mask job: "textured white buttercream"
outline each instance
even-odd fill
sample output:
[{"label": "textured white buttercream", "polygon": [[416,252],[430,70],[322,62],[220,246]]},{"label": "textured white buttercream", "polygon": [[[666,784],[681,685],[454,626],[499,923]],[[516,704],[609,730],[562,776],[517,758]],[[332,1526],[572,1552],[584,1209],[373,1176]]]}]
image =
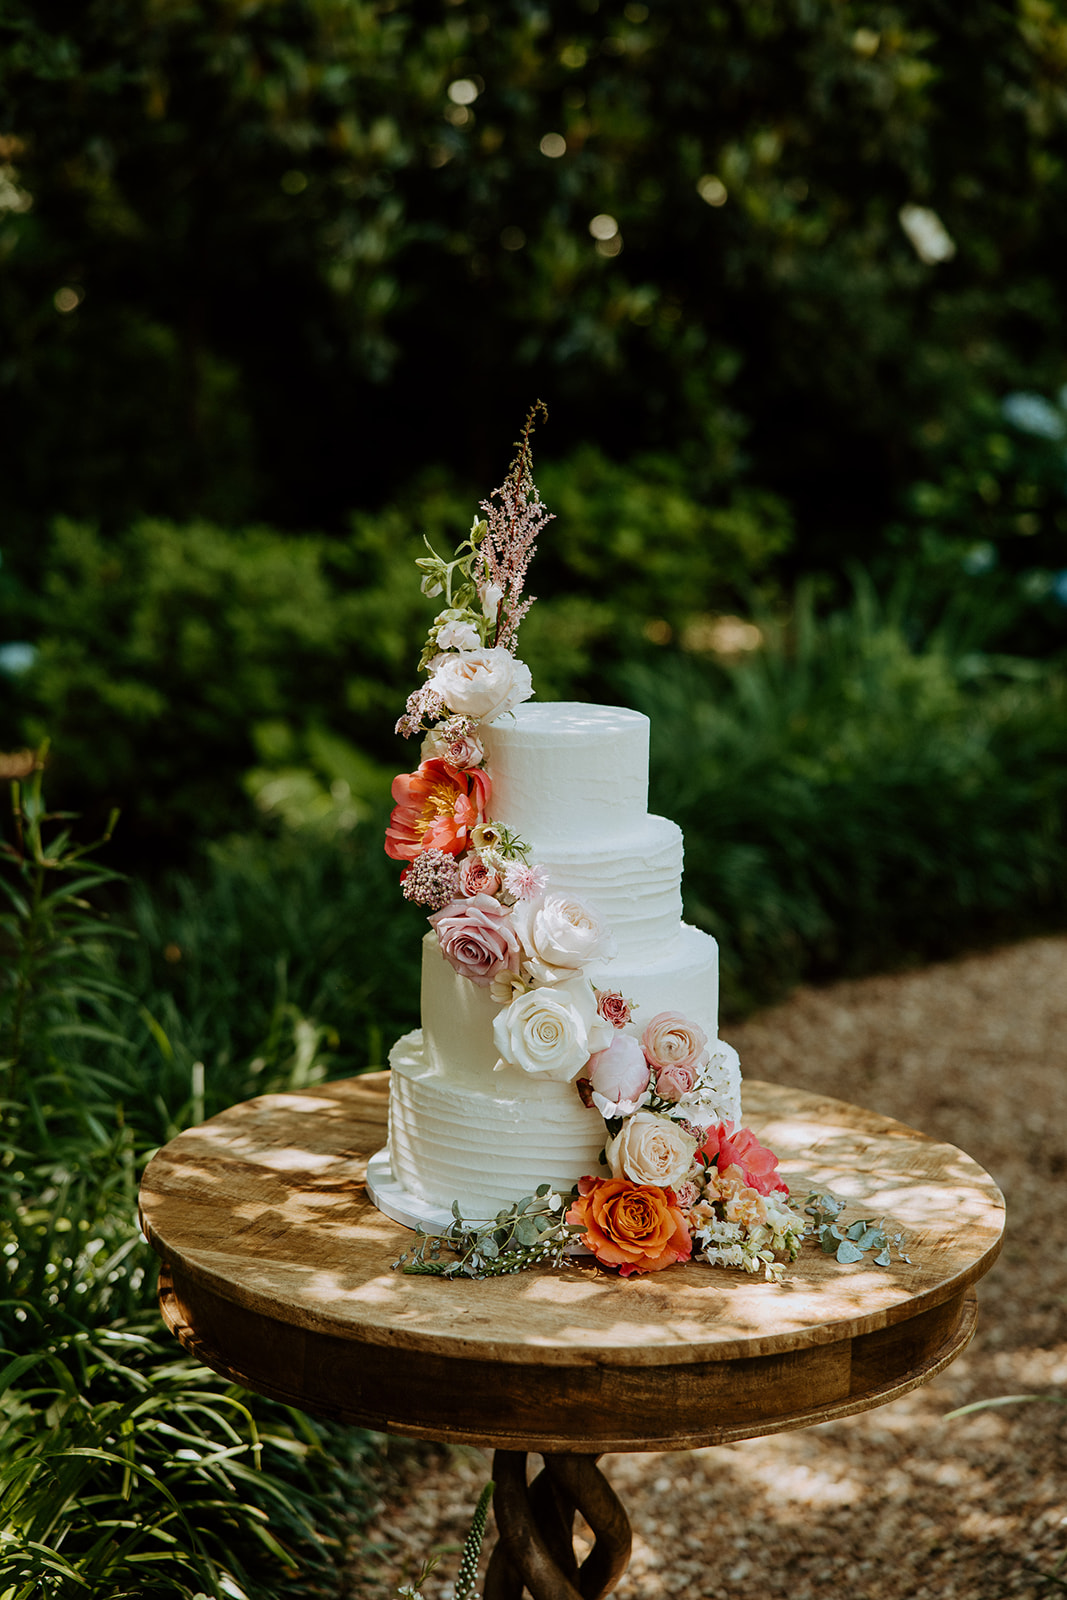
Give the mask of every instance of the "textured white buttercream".
[{"label": "textured white buttercream", "polygon": [[622,708],[570,703],[526,703],[481,731],[493,788],[491,808],[495,820],[505,823],[535,848],[534,859],[540,860],[557,844],[565,847],[607,837],[618,839],[636,832],[647,817],[649,722],[642,714]]}]

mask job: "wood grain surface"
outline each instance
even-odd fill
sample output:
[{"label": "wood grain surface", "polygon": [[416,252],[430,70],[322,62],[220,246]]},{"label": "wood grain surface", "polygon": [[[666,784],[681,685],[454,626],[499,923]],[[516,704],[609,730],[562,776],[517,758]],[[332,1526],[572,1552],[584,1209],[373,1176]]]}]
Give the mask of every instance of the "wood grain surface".
[{"label": "wood grain surface", "polygon": [[1004,1201],[990,1178],[969,1156],[892,1121],[836,1100],[745,1080],[745,1122],[776,1150],[794,1196],[822,1187],[850,1201],[847,1215],[883,1216],[890,1231],[904,1230],[911,1264],[840,1266],[809,1243],[779,1287],[737,1272],[690,1265],[624,1281],[587,1262],[480,1282],[403,1276],[389,1266],[413,1237],[368,1202],[363,1183],[367,1159],[385,1140],[388,1073],[245,1102],[180,1135],[153,1158],[145,1173],[140,1202],[145,1233],[165,1263],[160,1299],[170,1327],[208,1364],[251,1387],[314,1411],[412,1435],[528,1450],[610,1450],[678,1448],[751,1436],[877,1405],[939,1370],[963,1348],[974,1328],[974,1285],[997,1257]]}]

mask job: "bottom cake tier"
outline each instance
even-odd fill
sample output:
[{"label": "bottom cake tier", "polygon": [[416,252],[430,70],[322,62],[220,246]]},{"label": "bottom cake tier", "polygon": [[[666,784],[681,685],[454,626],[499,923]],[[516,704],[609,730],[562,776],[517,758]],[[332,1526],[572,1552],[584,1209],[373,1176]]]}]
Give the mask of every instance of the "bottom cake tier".
[{"label": "bottom cake tier", "polygon": [[547,1182],[564,1193],[584,1174],[606,1175],[598,1160],[607,1136],[603,1120],[595,1109],[586,1109],[572,1083],[537,1081],[511,1067],[493,1075],[485,1090],[448,1078],[426,1059],[421,1029],[401,1037],[390,1054],[391,1077],[388,1149],[393,1176],[407,1191],[430,1204],[447,1208],[457,1201],[465,1219],[487,1219]]}]

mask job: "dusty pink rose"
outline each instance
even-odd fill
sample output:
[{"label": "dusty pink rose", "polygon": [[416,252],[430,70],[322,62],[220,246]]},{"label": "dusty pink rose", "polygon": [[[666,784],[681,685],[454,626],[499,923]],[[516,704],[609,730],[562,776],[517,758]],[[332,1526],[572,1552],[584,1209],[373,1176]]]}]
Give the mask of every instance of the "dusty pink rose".
[{"label": "dusty pink rose", "polygon": [[511,926],[508,910],[488,894],[477,894],[471,898],[454,901],[429,918],[436,931],[442,954],[459,974],[482,986],[488,986],[496,975],[506,969],[517,970],[519,955],[518,940]]},{"label": "dusty pink rose", "polygon": [[465,857],[460,866],[459,882],[461,895],[472,897],[480,895],[495,896],[501,887],[501,878],[499,873],[476,855]]},{"label": "dusty pink rose", "polygon": [[694,1066],[677,1063],[672,1065],[661,1067],[656,1072],[656,1092],[664,1099],[676,1103],[685,1095],[691,1092],[696,1082],[696,1070]]},{"label": "dusty pink rose", "polygon": [[699,1025],[689,1021],[677,1013],[663,1012],[652,1018],[645,1030],[641,1041],[645,1054],[651,1065],[657,1069],[677,1066],[697,1068],[707,1048],[707,1036]]},{"label": "dusty pink rose", "polygon": [[770,1149],[761,1145],[755,1135],[747,1128],[732,1129],[732,1123],[727,1121],[708,1128],[698,1154],[717,1164],[720,1173],[735,1165],[741,1170],[745,1183],[761,1195],[767,1195],[774,1191],[790,1192],[778,1173],[778,1159]]},{"label": "dusty pink rose", "polygon": [[617,1028],[622,1028],[630,1021],[631,1006],[621,993],[616,991],[597,991],[597,997],[599,1014]]},{"label": "dusty pink rose", "polygon": [[608,1047],[591,1057],[586,1072],[594,1091],[613,1104],[635,1100],[647,1088],[650,1078],[650,1070],[639,1043],[630,1036],[616,1033]]}]

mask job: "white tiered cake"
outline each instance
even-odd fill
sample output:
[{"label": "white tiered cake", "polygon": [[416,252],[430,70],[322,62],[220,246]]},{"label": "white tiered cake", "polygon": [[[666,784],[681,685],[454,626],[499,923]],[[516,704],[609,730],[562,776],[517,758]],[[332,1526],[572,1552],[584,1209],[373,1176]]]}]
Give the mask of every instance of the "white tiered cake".
[{"label": "white tiered cake", "polygon": [[[649,720],[630,710],[592,705],[527,703],[483,728],[487,769],[492,773],[494,818],[530,845],[532,859],[547,870],[549,891],[577,897],[602,917],[618,944],[615,958],[591,962],[584,975],[600,988],[619,991],[636,1006],[639,1025],[661,1012],[682,1013],[716,1040],[718,1000],[717,944],[710,936],[681,922],[682,835],[675,823],[647,813]],[[393,1049],[388,1151],[393,1181],[425,1205],[447,1209],[457,1200],[465,1218],[487,1218],[546,1182],[566,1192],[581,1175],[606,1172],[598,1163],[606,1139],[603,1116],[584,1105],[573,1083],[548,1080],[499,1063],[492,1025],[501,1007],[489,990],[460,975],[441,955],[435,933],[423,943],[421,1029],[404,1036]],[[716,1117],[740,1122],[740,1074],[732,1051],[713,1054],[710,1103]]]}]

